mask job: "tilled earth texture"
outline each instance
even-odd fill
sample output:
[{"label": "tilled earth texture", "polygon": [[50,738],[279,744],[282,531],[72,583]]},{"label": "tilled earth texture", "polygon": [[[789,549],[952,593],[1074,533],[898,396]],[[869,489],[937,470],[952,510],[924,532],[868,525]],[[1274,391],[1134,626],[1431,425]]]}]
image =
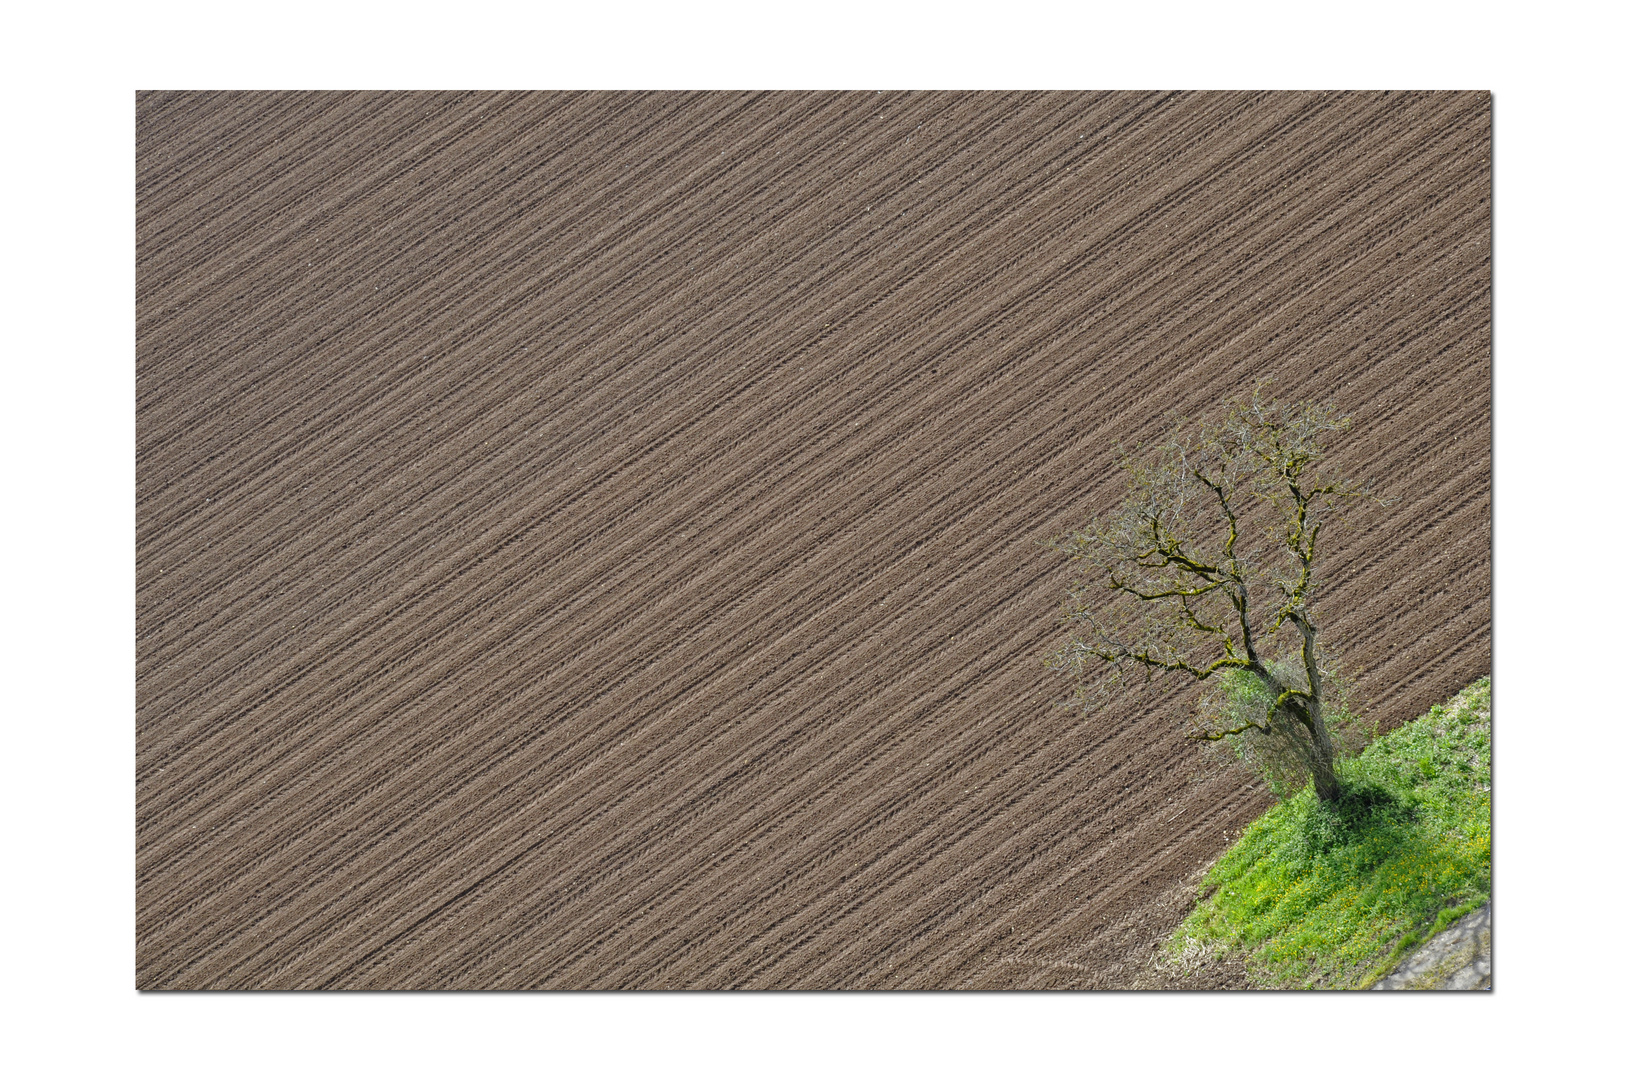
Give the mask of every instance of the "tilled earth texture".
[{"label": "tilled earth texture", "polygon": [[1325,399],[1355,417],[1334,463],[1377,481],[1394,505],[1357,507],[1327,535],[1323,627],[1379,723],[1406,721],[1490,669],[1491,101],[1486,93],[223,93],[137,94],[137,985],[142,988],[1106,988],[1132,985],[1134,961],[1184,913],[1169,901],[1268,797],[1182,739],[1192,696],[1132,688],[1108,714],[1065,710],[1066,681],[1041,667],[1071,568],[1036,542],[1107,507],[1123,491],[1112,447],[1160,436],[1169,408],[1197,414],[1269,374],[1279,396]]}]

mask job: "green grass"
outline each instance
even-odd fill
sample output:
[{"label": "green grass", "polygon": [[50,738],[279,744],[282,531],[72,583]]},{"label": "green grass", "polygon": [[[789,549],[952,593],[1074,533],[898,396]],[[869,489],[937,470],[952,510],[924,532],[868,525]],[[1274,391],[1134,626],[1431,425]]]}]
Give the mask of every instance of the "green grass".
[{"label": "green grass", "polygon": [[1203,898],[1167,946],[1175,960],[1205,952],[1240,952],[1256,985],[1287,987],[1365,987],[1388,972],[1404,952],[1490,897],[1490,682],[1477,681],[1448,703],[1373,742],[1360,756],[1341,766],[1348,796],[1334,807],[1322,807],[1310,789],[1301,790],[1256,820],[1206,875]]}]

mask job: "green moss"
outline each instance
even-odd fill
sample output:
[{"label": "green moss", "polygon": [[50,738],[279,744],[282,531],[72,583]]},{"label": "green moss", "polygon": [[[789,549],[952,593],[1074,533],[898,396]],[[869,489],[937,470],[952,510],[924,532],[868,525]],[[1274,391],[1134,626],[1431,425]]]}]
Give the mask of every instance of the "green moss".
[{"label": "green moss", "polygon": [[1241,953],[1256,984],[1286,987],[1369,985],[1389,970],[1405,951],[1488,899],[1490,883],[1490,683],[1482,678],[1450,702],[1379,739],[1342,768],[1347,794],[1337,805],[1323,806],[1310,789],[1299,791],[1254,822],[1207,874],[1204,898],[1175,935],[1168,948],[1180,955],[1208,946]]}]

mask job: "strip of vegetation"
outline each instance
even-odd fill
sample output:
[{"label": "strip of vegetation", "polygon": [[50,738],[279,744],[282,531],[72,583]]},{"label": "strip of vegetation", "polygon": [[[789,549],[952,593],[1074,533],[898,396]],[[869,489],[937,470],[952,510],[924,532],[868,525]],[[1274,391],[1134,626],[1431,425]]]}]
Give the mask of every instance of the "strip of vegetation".
[{"label": "strip of vegetation", "polygon": [[1203,898],[1167,946],[1176,964],[1202,954],[1241,952],[1253,982],[1260,986],[1344,988],[1368,986],[1389,972],[1406,951],[1490,898],[1490,681],[1485,677],[1431,712],[1373,742],[1362,754],[1339,767],[1345,793],[1335,804],[1318,800],[1314,789],[1303,788],[1256,820],[1206,875]]}]

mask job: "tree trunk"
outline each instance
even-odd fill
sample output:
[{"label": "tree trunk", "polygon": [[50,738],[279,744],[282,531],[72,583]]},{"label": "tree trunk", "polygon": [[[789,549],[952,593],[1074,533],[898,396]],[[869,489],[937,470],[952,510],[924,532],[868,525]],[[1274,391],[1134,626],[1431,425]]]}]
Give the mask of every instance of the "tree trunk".
[{"label": "tree trunk", "polygon": [[[1321,712],[1319,672],[1311,678],[1312,693],[1308,696],[1296,691],[1298,696],[1282,700],[1287,687],[1262,663],[1247,668],[1263,681],[1269,694],[1280,702],[1280,711],[1274,714],[1282,724],[1299,725],[1304,737],[1295,731],[1290,733],[1291,742],[1310,773],[1319,799],[1323,802],[1337,801],[1343,792],[1334,768],[1336,752]],[[1314,663],[1313,653],[1306,650],[1307,658]]]},{"label": "tree trunk", "polygon": [[1336,801],[1342,794],[1341,786],[1334,771],[1336,753],[1322,714],[1323,687],[1315,647],[1317,628],[1301,610],[1290,616],[1303,640],[1302,657],[1310,690],[1310,699],[1306,719],[1311,738],[1311,747],[1308,761],[1318,796],[1323,803]]},{"label": "tree trunk", "polygon": [[1320,714],[1319,701],[1311,710],[1311,720],[1309,726],[1311,738],[1309,759],[1307,763],[1310,769],[1318,797],[1324,803],[1335,801],[1341,797],[1342,789],[1334,769],[1335,752],[1329,732]]}]

